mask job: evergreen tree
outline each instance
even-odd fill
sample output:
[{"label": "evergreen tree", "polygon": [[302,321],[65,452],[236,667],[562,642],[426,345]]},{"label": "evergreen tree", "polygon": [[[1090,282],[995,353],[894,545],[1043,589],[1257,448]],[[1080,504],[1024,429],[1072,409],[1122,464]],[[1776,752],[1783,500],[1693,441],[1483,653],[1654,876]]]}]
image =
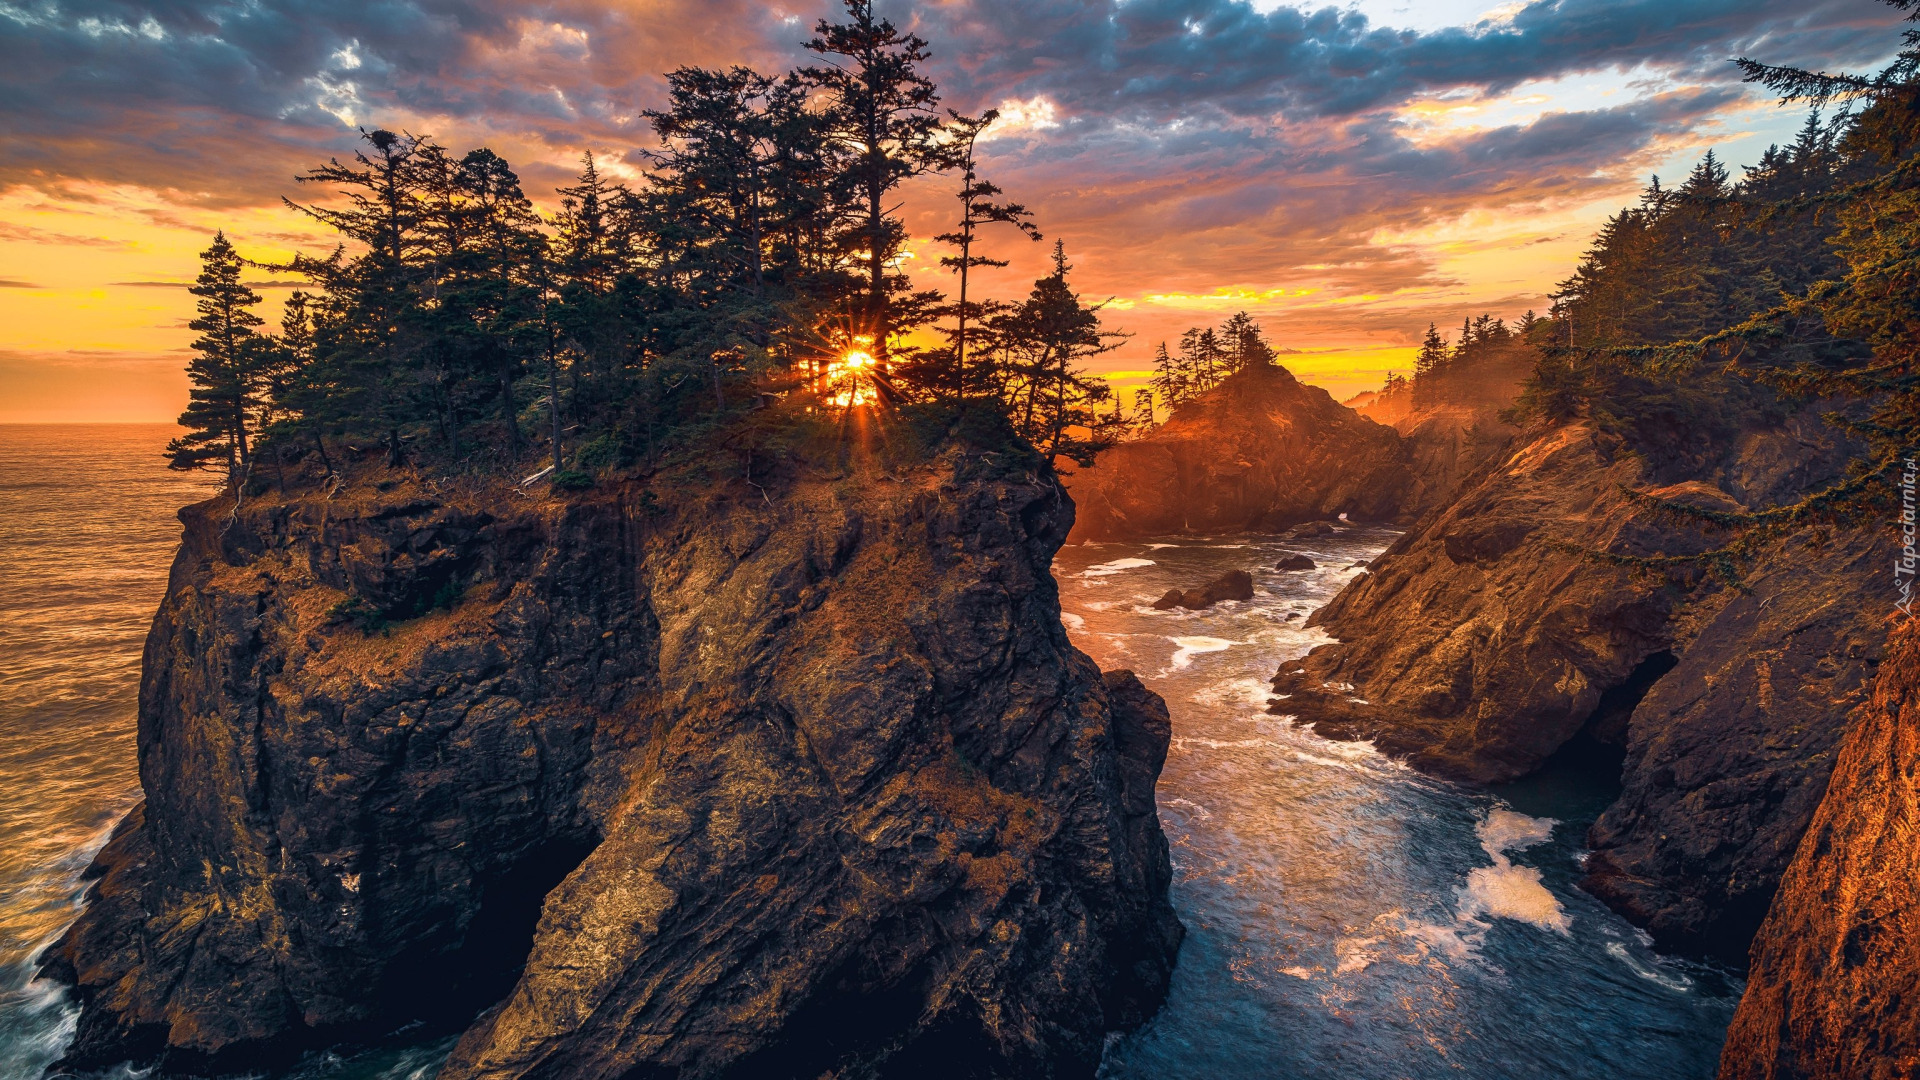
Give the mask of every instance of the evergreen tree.
[{"label": "evergreen tree", "polygon": [[836,24],[821,19],[806,47],[829,63],[803,69],[802,75],[825,95],[822,114],[827,136],[840,155],[841,171],[834,184],[850,207],[851,221],[846,238],[848,250],[865,265],[866,294],[863,314],[866,332],[872,336],[883,375],[893,335],[902,330],[892,295],[905,289],[905,281],[888,272],[905,237],[904,227],[886,205],[891,192],[906,180],[940,165],[938,97],[934,84],[919,71],[929,56],[926,42],[875,16],[872,0],[843,0],[849,22]]},{"label": "evergreen tree", "polygon": [[999,117],[997,111],[990,109],[977,118],[950,111],[950,140],[943,151],[942,164],[959,172],[960,214],[952,230],[935,236],[936,241],[956,248],[959,254],[942,256],[940,263],[958,275],[958,297],[948,310],[955,322],[949,348],[942,353],[950,358],[951,372],[941,379],[936,371],[929,380],[954,399],[964,399],[972,390],[968,382],[968,327],[980,324],[988,311],[977,301],[968,300],[970,270],[979,267],[1006,267],[1009,262],[976,254],[975,245],[980,227],[995,223],[1011,225],[1034,242],[1042,236],[1031,220],[1031,212],[1019,203],[994,201],[1003,193],[999,187],[979,177],[975,152],[978,136]]},{"label": "evergreen tree", "polygon": [[1259,324],[1245,310],[1235,314],[1222,326],[1218,335],[1227,353],[1225,368],[1229,374],[1255,367],[1263,367],[1273,364],[1276,354],[1264,338]]},{"label": "evergreen tree", "polygon": [[170,441],[166,451],[171,469],[193,469],[223,462],[230,476],[243,478],[251,457],[249,434],[258,417],[266,375],[272,362],[270,350],[254,329],[264,321],[249,309],[261,303],[259,295],[239,281],[243,262],[222,231],[202,255],[203,269],[189,292],[197,298],[197,317],[187,324],[200,335],[190,346],[197,355],[188,363],[189,405],[178,421],[189,433]]}]

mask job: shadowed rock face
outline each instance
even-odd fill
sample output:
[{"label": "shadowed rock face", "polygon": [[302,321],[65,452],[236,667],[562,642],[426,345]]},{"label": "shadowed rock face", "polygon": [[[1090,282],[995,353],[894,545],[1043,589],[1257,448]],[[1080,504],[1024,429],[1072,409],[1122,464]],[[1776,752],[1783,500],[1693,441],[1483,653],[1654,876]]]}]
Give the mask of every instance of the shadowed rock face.
[{"label": "shadowed rock face", "polygon": [[[896,478],[793,475],[758,491],[701,478],[607,487],[569,498],[402,486],[258,500],[233,518],[225,499],[183,510],[187,533],[147,645],[138,734],[144,801],[99,856],[90,905],[50,955],[49,972],[77,986],[84,1010],[67,1066],[156,1059],[171,1072],[268,1066],[315,1044],[388,1032],[413,1017],[463,1034],[442,1078],[568,1078],[953,1074],[1091,1076],[1106,1032],[1139,1024],[1162,997],[1182,932],[1167,899],[1170,867],[1152,796],[1170,732],[1164,704],[1126,672],[1102,674],[1065,640],[1049,565],[1074,512],[1046,477],[968,477],[980,460],[953,454]],[[393,624],[371,636],[340,620],[350,592],[366,625]]]},{"label": "shadowed rock face", "polygon": [[1171,419],[1147,436],[1104,452],[1093,467],[1077,470],[1068,481],[1079,509],[1073,540],[1101,540],[1192,532],[1277,531],[1295,523],[1347,513],[1360,520],[1388,520],[1401,512],[1410,481],[1407,450],[1393,429],[1374,423],[1335,401],[1323,389],[1302,384],[1280,366],[1244,370],[1175,411]]},{"label": "shadowed rock face", "polygon": [[1457,496],[1406,534],[1312,620],[1341,640],[1282,666],[1274,685],[1286,697],[1274,706],[1330,736],[1364,738],[1426,770],[1470,781],[1495,782],[1527,774],[1570,743],[1625,755],[1621,796],[1594,827],[1587,888],[1651,931],[1662,947],[1740,961],[1818,803],[1847,714],[1872,680],[1884,635],[1874,601],[1890,551],[1871,533],[1842,534],[1829,543],[1792,539],[1745,569],[1741,589],[1726,588],[1699,572],[1648,572],[1594,561],[1584,551],[1640,556],[1698,552],[1719,541],[1624,495],[1622,486],[1709,508],[1774,505],[1837,474],[1845,455],[1814,409],[1743,432],[1705,478],[1672,482],[1583,423],[1531,431],[1463,482]]},{"label": "shadowed rock face", "polygon": [[1747,987],[1729,1031],[1720,1066],[1721,1080],[1893,1080],[1920,1075],[1920,843],[1920,638],[1910,626],[1896,635],[1867,704],[1859,708],[1840,748],[1827,790],[1753,946]]}]

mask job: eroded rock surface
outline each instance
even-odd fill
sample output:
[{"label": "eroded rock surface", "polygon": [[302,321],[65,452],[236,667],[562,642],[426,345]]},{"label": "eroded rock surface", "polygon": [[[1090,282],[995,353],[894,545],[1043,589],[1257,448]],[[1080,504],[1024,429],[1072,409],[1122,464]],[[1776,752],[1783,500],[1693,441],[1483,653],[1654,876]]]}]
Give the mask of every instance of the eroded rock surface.
[{"label": "eroded rock surface", "polygon": [[1649,930],[1663,947],[1740,961],[1819,800],[1848,714],[1872,679],[1884,635],[1871,601],[1891,552],[1869,532],[1793,539],[1745,569],[1740,588],[1725,587],[1696,566],[1653,571],[1595,561],[1586,552],[1645,557],[1702,552],[1724,540],[1626,495],[1629,488],[1714,510],[1776,505],[1839,474],[1845,451],[1813,407],[1737,434],[1717,462],[1662,468],[1583,422],[1533,430],[1465,481],[1455,499],[1404,535],[1312,620],[1340,640],[1282,668],[1274,685],[1286,697],[1274,706],[1334,737],[1364,737],[1430,771],[1479,783],[1507,780],[1533,771],[1570,744],[1625,753],[1622,795],[1595,827],[1587,887]]},{"label": "eroded rock surface", "polygon": [[807,471],[745,483],[700,476],[611,484],[570,498],[404,484],[256,500],[228,522],[230,499],[186,509],[187,534],[147,645],[138,729],[144,802],[100,855],[90,906],[50,955],[49,971],[77,986],[83,1009],[68,1067],[157,1060],[169,1071],[252,1069],[335,1039],[379,1035],[414,1017],[463,1034],[442,1079],[952,1074],[1091,1076],[1106,1032],[1139,1024],[1162,996],[1182,932],[1167,899],[1170,866],[1152,795],[1169,736],[1165,706],[1126,672],[1102,674],[1065,639],[1048,563],[1072,522],[1072,505],[1036,473],[980,476],[981,458],[954,451],[898,476]]},{"label": "eroded rock surface", "polygon": [[1920,842],[1920,638],[1910,625],[1895,637],[1868,703],[1856,710],[1823,798],[1753,947],[1747,988],[1730,1028],[1721,1061],[1720,1080],[1895,1080],[1920,1075]]}]

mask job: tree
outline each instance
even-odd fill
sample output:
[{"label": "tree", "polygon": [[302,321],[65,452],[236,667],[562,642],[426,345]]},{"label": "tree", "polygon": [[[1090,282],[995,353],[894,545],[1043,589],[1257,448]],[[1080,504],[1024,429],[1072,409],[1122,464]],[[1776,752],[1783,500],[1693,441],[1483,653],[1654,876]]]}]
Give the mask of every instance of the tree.
[{"label": "tree", "polygon": [[967,332],[970,319],[977,324],[985,313],[979,305],[968,302],[969,272],[976,267],[1006,267],[1009,262],[974,254],[974,247],[980,226],[995,223],[1009,224],[1033,241],[1040,241],[1041,234],[1031,221],[1031,212],[1019,203],[993,201],[1003,193],[999,187],[978,177],[975,149],[979,135],[998,118],[997,110],[990,109],[977,118],[951,111],[950,141],[944,149],[941,164],[959,171],[961,182],[957,196],[962,208],[953,230],[936,236],[935,241],[958,248],[958,255],[942,256],[940,263],[958,275],[958,298],[951,311],[957,325],[952,339],[953,360],[949,391],[957,401],[967,396]]},{"label": "tree", "polygon": [[936,167],[940,160],[937,138],[942,125],[935,110],[939,100],[935,86],[918,68],[930,56],[924,39],[899,32],[890,21],[876,18],[871,0],[843,0],[849,23],[834,24],[822,19],[805,47],[826,59],[826,65],[804,68],[801,75],[827,95],[822,114],[828,139],[839,150],[844,162],[836,182],[852,205],[851,250],[866,266],[865,322],[884,374],[892,335],[899,330],[891,304],[892,293],[906,286],[888,275],[906,233],[887,205],[888,194],[907,179]]},{"label": "tree", "polygon": [[249,430],[256,421],[266,372],[271,362],[270,352],[254,328],[264,321],[250,310],[262,299],[239,280],[243,261],[221,231],[202,255],[203,268],[190,292],[197,297],[197,317],[187,324],[201,335],[190,345],[197,355],[188,363],[189,405],[178,421],[189,432],[167,444],[170,469],[205,468],[223,460],[230,477],[241,478],[250,462]]},{"label": "tree", "polygon": [[1230,317],[1221,328],[1218,336],[1228,354],[1225,364],[1228,373],[1235,373],[1251,368],[1273,365],[1276,354],[1264,339],[1259,324],[1244,310]]},{"label": "tree", "polygon": [[1063,243],[1057,240],[1053,253],[1054,273],[1035,282],[1027,301],[995,322],[1012,360],[1014,394],[1007,403],[1016,430],[1048,457],[1065,456],[1086,465],[1118,436],[1092,408],[1112,395],[1107,382],[1089,377],[1080,363],[1118,346],[1109,340],[1119,335],[1102,330],[1097,308],[1084,304],[1066,281],[1071,266],[1066,260]]}]

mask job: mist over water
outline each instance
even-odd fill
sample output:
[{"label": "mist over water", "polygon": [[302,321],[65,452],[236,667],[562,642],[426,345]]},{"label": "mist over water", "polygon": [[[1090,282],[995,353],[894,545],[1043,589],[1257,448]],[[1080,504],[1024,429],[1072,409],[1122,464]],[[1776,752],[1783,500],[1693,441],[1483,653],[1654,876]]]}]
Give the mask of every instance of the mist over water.
[{"label": "mist over water", "polygon": [[[1574,888],[1581,834],[1609,796],[1588,778],[1542,779],[1497,793],[1467,791],[1416,775],[1358,744],[1328,743],[1267,712],[1268,681],[1279,663],[1326,639],[1300,624],[1390,540],[1385,530],[1354,530],[1301,544],[1245,538],[1068,547],[1055,560],[1069,632],[1104,668],[1131,667],[1170,702],[1175,736],[1160,788],[1161,816],[1174,846],[1176,903],[1189,931],[1166,1009],[1140,1033],[1114,1042],[1102,1075],[1121,1078],[1708,1077],[1739,988],[1714,971],[1654,956],[1638,933]],[[60,989],[32,980],[33,959],[77,913],[85,865],[138,794],[133,735],[141,649],[180,534],[176,508],[215,493],[209,476],[168,473],[159,454],[170,425],[80,427],[0,426],[0,1049],[0,1080],[36,1079],[71,1038],[73,1011]],[[404,1030],[376,1051],[312,1054],[292,1073],[294,1080],[428,1080],[450,1044],[411,1042]],[[1233,568],[1253,571],[1257,596],[1201,612],[1153,612],[1149,604],[1169,587],[1193,588]],[[1317,571],[1279,574],[1271,566],[1292,550],[1322,561]]]},{"label": "mist over water", "polygon": [[[1388,530],[1355,527],[1328,537],[1294,542],[1244,537],[1082,545],[1062,549],[1054,564],[1069,634],[1104,669],[1131,668],[1168,701],[1174,737],[1158,790],[1161,817],[1174,851],[1174,902],[1189,930],[1166,1006],[1142,1031],[1112,1043],[1101,1074],[1108,1080],[1467,1077],[1530,1080],[1710,1077],[1741,985],[1716,970],[1655,955],[1642,934],[1575,887],[1586,828],[1612,796],[1606,779],[1564,771],[1493,791],[1472,791],[1422,776],[1360,744],[1325,741],[1268,710],[1270,680],[1280,665],[1331,639],[1302,623],[1394,539]],[[1197,612],[1152,610],[1151,603],[1170,588],[1193,589],[1232,569],[1253,572],[1256,596]],[[1278,573],[1273,565],[1297,551],[1320,563],[1314,571]]]}]

